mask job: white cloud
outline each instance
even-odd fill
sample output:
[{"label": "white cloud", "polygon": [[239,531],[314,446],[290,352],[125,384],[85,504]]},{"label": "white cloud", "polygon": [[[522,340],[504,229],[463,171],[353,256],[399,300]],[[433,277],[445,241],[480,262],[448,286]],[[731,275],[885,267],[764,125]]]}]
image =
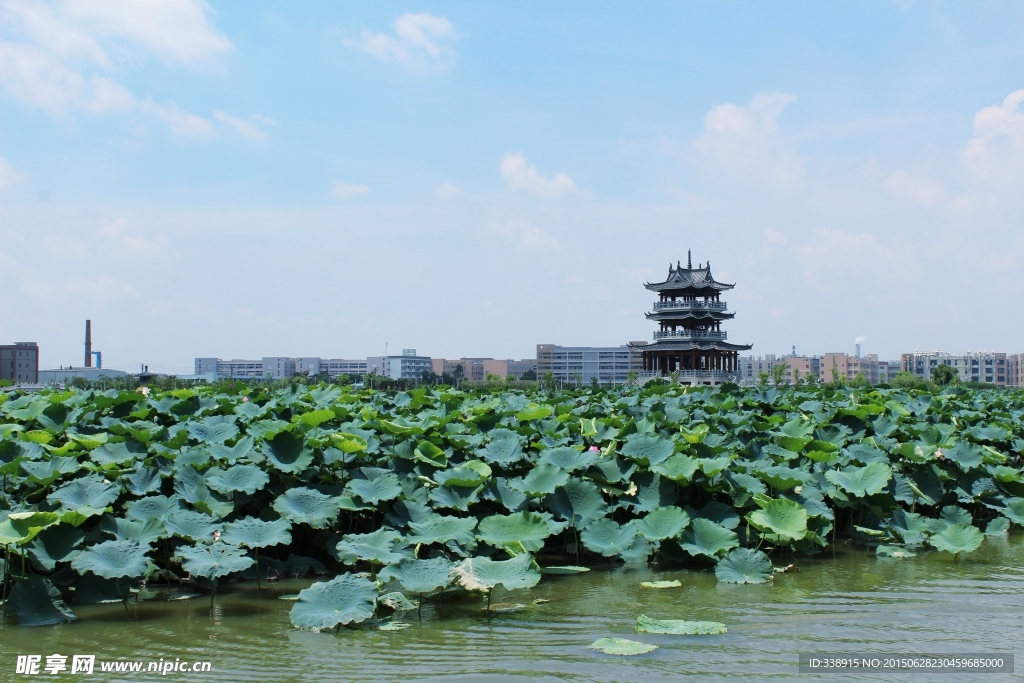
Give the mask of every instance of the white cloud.
[{"label": "white cloud", "polygon": [[498,235],[512,242],[521,248],[545,252],[553,252],[562,251],[562,245],[558,240],[540,228],[523,218],[502,216],[493,213],[487,221],[486,231]]},{"label": "white cloud", "polygon": [[235,132],[243,137],[256,142],[265,142],[268,138],[267,134],[255,124],[249,121],[232,116],[220,110],[213,112],[213,118],[233,129]]},{"label": "white cloud", "polygon": [[963,159],[969,172],[974,180],[1000,184],[1009,184],[1018,182],[1024,174],[1024,112],[1020,111],[1020,106],[1024,99],[1024,89],[1011,92],[1001,104],[984,108],[976,113],[973,124],[974,136],[963,149]]},{"label": "white cloud", "polygon": [[929,179],[917,176],[913,176],[902,170],[897,170],[889,175],[884,184],[885,189],[897,197],[910,200],[925,206],[932,206],[945,199],[946,194],[942,185]]},{"label": "white cloud", "polygon": [[367,195],[370,191],[371,187],[361,184],[348,183],[336,180],[331,180],[331,192],[334,196],[342,199],[346,199],[355,196]]},{"label": "white cloud", "polygon": [[702,155],[718,167],[736,177],[780,188],[792,187],[802,180],[806,158],[800,156],[785,137],[780,134],[778,121],[785,108],[797,99],[795,95],[784,93],[763,93],[755,96],[750,103],[742,105],[729,103],[713,106],[705,116],[703,133],[694,141],[694,148]]},{"label": "white cloud", "polygon": [[529,164],[522,153],[509,153],[504,156],[500,163],[501,174],[511,189],[518,190],[523,190],[546,197],[558,197],[574,190],[575,186],[573,180],[564,173],[558,173],[552,178],[545,178],[538,173],[535,166]]},{"label": "white cloud", "polygon": [[425,13],[407,13],[398,17],[394,24],[394,35],[372,32],[364,29],[361,40],[344,39],[343,44],[348,47],[359,49],[382,61],[399,63],[413,70],[419,70],[428,65],[443,66],[449,65],[454,59],[454,51],[450,45],[457,37],[454,27],[446,18],[438,17]]},{"label": "white cloud", "polygon": [[14,168],[2,157],[0,157],[0,191],[16,184],[22,183],[26,180],[26,176]]},{"label": "white cloud", "polygon": [[466,192],[451,182],[445,182],[436,188],[436,194],[439,199],[446,201],[457,197],[466,195]]}]

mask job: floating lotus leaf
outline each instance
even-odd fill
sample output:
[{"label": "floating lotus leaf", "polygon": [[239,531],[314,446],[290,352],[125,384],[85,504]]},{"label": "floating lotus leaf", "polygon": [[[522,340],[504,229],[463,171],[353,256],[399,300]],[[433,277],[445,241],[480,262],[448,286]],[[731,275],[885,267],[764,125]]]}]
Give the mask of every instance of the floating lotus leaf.
[{"label": "floating lotus leaf", "polygon": [[219,415],[205,418],[198,422],[189,421],[186,425],[189,435],[196,440],[206,443],[223,443],[238,436],[239,430],[234,417]]},{"label": "floating lotus leaf", "polygon": [[162,479],[159,469],[141,467],[121,476],[120,480],[131,494],[138,496],[144,496],[160,489]]},{"label": "floating lotus leaf", "polygon": [[1006,517],[998,517],[989,521],[986,526],[984,533],[985,536],[996,535],[1004,535],[1008,534],[1010,523]]},{"label": "floating lotus leaf", "polygon": [[24,544],[29,542],[45,529],[60,522],[60,516],[52,512],[15,512],[9,514],[5,520],[0,523],[0,545],[17,544]]},{"label": "floating lotus leaf", "polygon": [[355,479],[349,482],[348,489],[354,494],[358,496],[366,503],[375,504],[397,498],[402,492],[401,485],[397,476],[389,472],[373,479]]},{"label": "floating lotus leaf", "polygon": [[364,534],[349,534],[344,536],[342,541],[338,542],[336,548],[336,556],[343,564],[353,564],[359,560],[382,564],[393,564],[411,556],[411,551],[407,550],[408,545],[399,532],[382,527],[373,532]]},{"label": "floating lotus leaf", "polygon": [[566,484],[560,487],[552,494],[545,498],[545,505],[559,518],[569,521],[571,525],[581,528],[593,521],[605,517],[607,506],[599,488],[592,482],[571,477]]},{"label": "floating lotus leaf", "polygon": [[753,584],[764,583],[772,579],[774,573],[771,563],[766,554],[759,550],[747,548],[735,548],[727,556],[718,562],[715,568],[715,573],[718,580],[725,583]]},{"label": "floating lotus leaf", "polygon": [[475,543],[474,529],[477,525],[477,520],[472,517],[462,518],[434,515],[421,522],[409,522],[408,543],[429,545],[435,543],[443,544],[453,541],[465,546],[469,546]]},{"label": "floating lotus leaf", "polygon": [[112,540],[90,546],[79,554],[71,563],[72,568],[81,574],[89,571],[104,578],[137,577],[142,576],[148,568],[148,561],[146,554],[151,548],[133,540]]},{"label": "floating lotus leaf", "polygon": [[542,577],[529,554],[525,553],[504,561],[497,561],[484,557],[476,557],[465,560],[455,566],[453,571],[459,582],[465,589],[489,591],[499,584],[510,590],[534,587]]},{"label": "floating lotus leaf", "polygon": [[651,470],[658,473],[662,476],[673,481],[684,484],[691,480],[698,469],[700,464],[697,459],[685,454],[679,453],[672,456],[661,462],[651,466]]},{"label": "floating lotus leaf", "polygon": [[378,591],[375,583],[363,578],[350,574],[344,574],[326,582],[318,582],[300,592],[289,616],[293,625],[301,629],[323,630],[346,624],[363,622],[374,613]]},{"label": "floating lotus leaf", "polygon": [[71,510],[84,507],[101,509],[111,505],[117,498],[120,493],[118,486],[93,476],[89,476],[74,480],[51,493],[47,497],[48,502],[61,505],[64,509]]},{"label": "floating lotus leaf", "polygon": [[784,539],[795,540],[803,539],[807,532],[807,512],[803,506],[786,498],[778,498],[770,501],[761,509],[753,511],[746,516],[747,521],[758,530],[775,534]]},{"label": "floating lotus leaf", "polygon": [[1013,523],[1024,526],[1024,498],[1011,498],[1004,501],[1005,508],[1000,512]]},{"label": "floating lotus leaf", "polygon": [[138,521],[144,521],[151,518],[165,520],[171,515],[184,509],[183,500],[175,496],[170,498],[163,496],[149,496],[128,503],[125,508],[125,517]]},{"label": "floating lotus leaf", "polygon": [[722,553],[738,546],[738,537],[735,532],[711,521],[703,518],[693,518],[690,527],[685,530],[680,540],[680,547],[691,555],[695,556],[700,555],[716,558]]},{"label": "floating lotus leaf", "polygon": [[236,521],[225,524],[222,539],[225,543],[232,545],[239,545],[254,549],[283,544],[289,544],[293,541],[290,531],[291,524],[285,519],[267,521],[254,517],[247,517]]},{"label": "floating lotus leaf", "polygon": [[387,566],[379,573],[378,577],[381,582],[386,582],[392,579],[398,580],[405,590],[415,593],[428,593],[447,586],[450,581],[450,572],[452,565],[444,556],[422,560],[409,558],[403,559],[398,563]]},{"label": "floating lotus leaf", "polygon": [[498,437],[494,437],[482,448],[476,451],[477,456],[491,463],[507,467],[521,460],[525,455],[521,447],[521,437],[514,432],[508,431]]},{"label": "floating lotus leaf", "polygon": [[60,562],[71,562],[80,552],[80,548],[85,537],[84,533],[75,527],[68,524],[59,524],[45,529],[36,535],[29,547],[29,553],[34,565],[43,571],[52,572]]},{"label": "floating lotus leaf", "polygon": [[556,487],[563,486],[569,479],[569,473],[552,464],[541,464],[536,466],[522,479],[509,480],[511,486],[533,497],[542,497],[555,492]]},{"label": "floating lotus leaf", "polygon": [[227,469],[213,468],[207,471],[204,478],[207,485],[212,490],[222,494],[230,494],[240,491],[250,495],[264,488],[270,479],[268,474],[255,465],[244,465],[238,464]]},{"label": "floating lotus leaf", "polygon": [[658,649],[656,645],[654,645],[618,638],[601,638],[592,643],[588,648],[601,651],[606,654],[622,656],[630,656],[648,653]]},{"label": "floating lotus leaf", "polygon": [[572,575],[588,572],[591,570],[587,567],[573,566],[548,566],[540,568],[541,574],[566,575]]},{"label": "floating lotus leaf", "polygon": [[929,537],[928,543],[939,550],[948,552],[953,554],[968,553],[972,552],[979,547],[984,537],[982,533],[976,527],[962,524],[949,524],[941,531]]},{"label": "floating lotus leaf", "polygon": [[268,460],[273,467],[285,473],[297,474],[309,467],[313,460],[313,450],[306,446],[302,436],[289,431],[283,431],[263,443],[262,449]]},{"label": "floating lotus leaf", "polygon": [[223,527],[215,518],[200,512],[189,510],[183,510],[170,515],[165,522],[168,534],[179,536],[188,540],[209,542],[214,540],[215,532],[221,532]]},{"label": "floating lotus leaf", "polygon": [[326,528],[337,518],[340,511],[340,503],[337,498],[331,497],[312,489],[303,487],[290,489],[276,499],[272,507],[283,518],[295,524],[305,523],[316,529]]},{"label": "floating lotus leaf", "polygon": [[888,464],[880,462],[874,462],[862,467],[848,467],[841,471],[837,470],[829,470],[824,473],[827,480],[847,493],[859,498],[876,494],[884,490],[892,476],[892,471]]},{"label": "floating lotus leaf", "polygon": [[160,519],[152,518],[142,521],[136,521],[107,514],[100,521],[99,530],[113,536],[115,540],[133,540],[148,546],[163,538],[167,537],[168,533],[164,521]]},{"label": "floating lotus leaf", "polygon": [[552,528],[548,519],[540,514],[526,511],[507,515],[495,515],[482,519],[479,523],[477,530],[477,538],[481,541],[499,548],[518,542],[528,551],[536,551],[543,547],[544,540],[553,533],[557,533]]},{"label": "floating lotus leaf", "polygon": [[876,556],[883,557],[905,558],[914,557],[916,554],[900,546],[888,545],[883,545],[876,546]]},{"label": "floating lotus leaf", "polygon": [[663,589],[681,587],[681,582],[677,580],[666,581],[641,582],[640,586],[645,588],[654,589]]},{"label": "floating lotus leaf", "polygon": [[588,468],[598,460],[598,453],[588,450],[581,450],[570,447],[557,447],[543,450],[537,463],[549,463],[569,472]]},{"label": "floating lotus leaf", "polygon": [[633,523],[621,525],[610,519],[604,518],[589,524],[581,530],[580,540],[587,549],[607,557],[616,556],[628,549],[637,537],[637,532]]},{"label": "floating lotus leaf", "polygon": [[254,560],[237,547],[220,542],[209,544],[202,544],[191,547],[183,546],[178,549],[175,557],[181,560],[183,569],[193,576],[200,576],[210,580],[214,580],[232,573],[243,571],[253,564]]},{"label": "floating lotus leaf", "polygon": [[32,577],[25,580],[16,581],[10,591],[6,604],[6,611],[15,615],[19,626],[36,626],[69,623],[76,618],[63,601],[60,592],[49,579],[38,577]]},{"label": "floating lotus leaf", "polygon": [[678,536],[690,522],[689,514],[675,506],[665,506],[652,511],[642,518],[634,522],[636,531],[647,539],[653,541],[658,541]]},{"label": "floating lotus leaf", "polygon": [[675,446],[672,441],[659,435],[643,434],[638,434],[629,436],[626,442],[620,450],[622,454],[648,467],[664,462],[673,454]]},{"label": "floating lotus leaf", "polygon": [[417,605],[411,602],[403,593],[397,592],[393,592],[381,595],[377,599],[377,603],[393,610],[397,612],[404,611],[408,611],[417,609]]},{"label": "floating lotus leaf", "polygon": [[726,625],[718,622],[704,621],[674,620],[660,620],[651,618],[642,614],[637,618],[636,631],[640,633],[683,635],[714,635],[727,633]]}]

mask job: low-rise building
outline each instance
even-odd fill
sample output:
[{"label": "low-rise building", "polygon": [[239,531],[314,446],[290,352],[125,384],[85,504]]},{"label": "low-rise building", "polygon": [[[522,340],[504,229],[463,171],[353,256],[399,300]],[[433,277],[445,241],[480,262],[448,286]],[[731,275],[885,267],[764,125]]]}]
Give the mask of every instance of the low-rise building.
[{"label": "low-rise building", "polygon": [[601,385],[621,384],[627,382],[631,371],[638,374],[643,371],[642,342],[631,342],[630,344],[614,347],[565,347],[552,344],[537,344],[536,372],[539,378],[550,372],[558,382],[573,382],[578,379],[585,383],[590,383],[595,377]]},{"label": "low-rise building", "polygon": [[20,384],[35,384],[39,382],[39,348],[36,342],[16,342],[10,345],[0,345],[0,379],[10,380]]},{"label": "low-rise building", "polygon": [[98,381],[106,379],[123,379],[128,375],[124,371],[92,367],[70,367],[39,371],[38,383],[42,385],[65,384],[76,378],[81,378],[91,381]]},{"label": "low-rise building", "polygon": [[932,371],[940,365],[949,366],[957,372],[961,381],[970,381],[990,383],[1003,387],[1015,385],[1015,377],[1011,362],[1012,354],[984,351],[969,351],[964,354],[954,354],[942,351],[926,351],[902,354],[901,359],[902,370],[912,373],[920,379],[931,379]]}]

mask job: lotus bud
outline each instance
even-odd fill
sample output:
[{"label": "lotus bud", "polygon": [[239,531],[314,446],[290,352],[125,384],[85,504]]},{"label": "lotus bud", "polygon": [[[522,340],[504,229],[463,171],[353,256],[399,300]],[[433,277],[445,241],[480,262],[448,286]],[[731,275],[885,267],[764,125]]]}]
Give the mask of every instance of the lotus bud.
[{"label": "lotus bud", "polygon": [[795,494],[799,495],[802,493],[803,487],[801,486],[797,486],[793,489]]},{"label": "lotus bud", "polygon": [[600,452],[600,448],[595,445],[593,445],[587,449],[591,452]]}]

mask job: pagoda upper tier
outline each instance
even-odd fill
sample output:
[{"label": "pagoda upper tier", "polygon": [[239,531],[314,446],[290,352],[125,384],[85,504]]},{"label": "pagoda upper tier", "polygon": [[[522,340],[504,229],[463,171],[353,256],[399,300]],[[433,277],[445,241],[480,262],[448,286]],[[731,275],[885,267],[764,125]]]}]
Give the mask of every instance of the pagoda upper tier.
[{"label": "pagoda upper tier", "polygon": [[711,274],[709,262],[705,265],[693,269],[688,259],[688,267],[682,267],[678,261],[674,268],[670,263],[668,275],[665,281],[658,283],[645,283],[645,287],[649,290],[659,292],[670,292],[675,291],[682,292],[688,290],[701,296],[710,296],[711,294],[732,289],[735,285],[716,281]]}]

